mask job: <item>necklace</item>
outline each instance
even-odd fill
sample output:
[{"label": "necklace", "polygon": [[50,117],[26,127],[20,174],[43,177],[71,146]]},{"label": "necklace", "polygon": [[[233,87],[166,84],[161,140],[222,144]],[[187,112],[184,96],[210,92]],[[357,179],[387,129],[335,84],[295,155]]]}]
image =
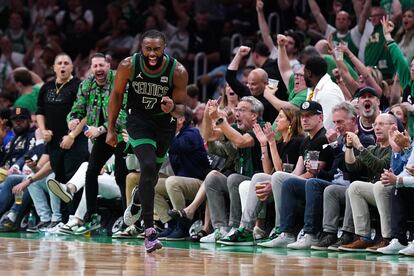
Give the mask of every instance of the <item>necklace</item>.
[{"label": "necklace", "polygon": [[68,80],[67,80],[58,87],[58,84],[56,80],[55,84],[56,90],[56,94],[59,94],[62,89],[73,77],[74,76],[70,76]]}]

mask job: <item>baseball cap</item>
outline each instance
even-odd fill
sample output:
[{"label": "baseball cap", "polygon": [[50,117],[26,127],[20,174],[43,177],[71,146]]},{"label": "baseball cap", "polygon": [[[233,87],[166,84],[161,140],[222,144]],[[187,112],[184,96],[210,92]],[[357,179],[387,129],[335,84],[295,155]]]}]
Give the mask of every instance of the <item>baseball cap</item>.
[{"label": "baseball cap", "polygon": [[301,112],[309,112],[315,114],[323,114],[323,110],[321,105],[317,102],[313,101],[305,101],[305,102],[301,104],[300,109]]},{"label": "baseball cap", "polygon": [[29,119],[31,118],[31,114],[29,110],[25,108],[17,107],[11,110],[10,116],[10,120],[21,119]]},{"label": "baseball cap", "polygon": [[355,92],[354,97],[354,98],[358,98],[362,96],[362,95],[367,93],[376,97],[378,97],[378,94],[374,88],[368,86],[366,87],[360,88]]}]

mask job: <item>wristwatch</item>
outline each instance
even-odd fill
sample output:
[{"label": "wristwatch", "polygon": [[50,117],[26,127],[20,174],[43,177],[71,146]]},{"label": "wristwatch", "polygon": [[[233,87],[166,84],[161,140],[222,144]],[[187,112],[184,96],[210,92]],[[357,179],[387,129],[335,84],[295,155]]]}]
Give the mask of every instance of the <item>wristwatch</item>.
[{"label": "wristwatch", "polygon": [[215,124],[217,126],[221,125],[224,121],[224,118],[220,117],[219,120],[218,118]]}]

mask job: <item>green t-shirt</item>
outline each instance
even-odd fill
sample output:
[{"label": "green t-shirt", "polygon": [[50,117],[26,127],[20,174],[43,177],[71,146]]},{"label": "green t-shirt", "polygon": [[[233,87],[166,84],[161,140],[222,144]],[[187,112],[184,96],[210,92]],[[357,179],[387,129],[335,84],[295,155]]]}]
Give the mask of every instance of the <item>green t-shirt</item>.
[{"label": "green t-shirt", "polygon": [[293,73],[289,79],[288,88],[288,96],[289,94],[288,100],[290,103],[298,107],[304,102],[306,101],[307,93],[307,89],[304,89],[296,93],[294,90],[294,85],[295,81],[294,79],[294,75]]},{"label": "green t-shirt", "polygon": [[31,93],[20,96],[15,102],[14,107],[27,108],[31,113],[35,113],[37,110],[37,102],[40,89],[42,85],[40,84],[35,84],[32,89]]}]

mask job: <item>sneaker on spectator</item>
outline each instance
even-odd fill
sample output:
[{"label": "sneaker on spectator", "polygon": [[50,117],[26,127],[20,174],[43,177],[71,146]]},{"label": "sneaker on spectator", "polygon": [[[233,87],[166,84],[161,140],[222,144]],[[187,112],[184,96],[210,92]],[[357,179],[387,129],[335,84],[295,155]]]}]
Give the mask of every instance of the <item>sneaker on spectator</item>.
[{"label": "sneaker on spectator", "polygon": [[328,245],[328,250],[336,251],[340,251],[339,247],[343,245],[348,244],[352,242],[356,239],[355,235],[350,233],[344,232],[340,238],[333,244],[329,246]]},{"label": "sneaker on spectator", "polygon": [[257,226],[255,226],[253,230],[253,235],[256,242],[259,241],[263,241],[267,238],[266,235],[266,231],[265,231],[259,227]]},{"label": "sneaker on spectator", "polygon": [[368,240],[361,237],[348,244],[343,245],[339,247],[339,250],[345,251],[358,252],[365,252],[367,248],[373,245],[373,242]]},{"label": "sneaker on spectator", "polygon": [[311,249],[318,250],[327,250],[329,246],[330,246],[336,242],[337,242],[338,238],[337,239],[337,234],[330,233],[324,232],[318,240],[318,243],[314,245],[311,246]]},{"label": "sneaker on spectator", "polygon": [[77,229],[81,226],[80,222],[76,219],[71,218],[67,223],[60,228],[58,233],[61,234],[65,234],[74,235]]},{"label": "sneaker on spectator", "polygon": [[18,230],[18,228],[12,220],[6,216],[2,221],[0,225],[0,232],[13,232]]},{"label": "sneaker on spectator", "polygon": [[157,235],[157,230],[156,232],[155,228],[146,228],[144,234],[145,232],[145,236],[144,245],[147,253],[150,253],[158,249],[161,249],[162,247],[162,243],[158,240]]},{"label": "sneaker on spectator", "polygon": [[177,223],[174,229],[169,235],[165,237],[165,240],[177,241],[182,240],[184,240],[189,237],[188,229],[186,232],[185,226],[184,228],[180,223]]},{"label": "sneaker on spectator", "polygon": [[128,239],[137,238],[139,234],[143,233],[143,229],[138,228],[135,224],[128,226],[126,229],[117,231],[116,233],[113,233],[112,238],[119,239]]},{"label": "sneaker on spectator", "polygon": [[46,232],[53,234],[59,233],[60,227],[61,229],[64,225],[64,223],[60,221],[58,222],[51,222],[51,224],[45,229],[45,233]]},{"label": "sneaker on spectator", "polygon": [[216,229],[214,229],[216,230],[212,233],[200,239],[200,243],[214,243],[227,235],[227,232],[225,227],[221,227]]},{"label": "sneaker on spectator", "polygon": [[164,239],[172,233],[176,227],[177,223],[177,221],[173,219],[167,222],[167,228],[163,228],[165,229],[158,233],[158,239],[162,240]]},{"label": "sneaker on spectator", "polygon": [[371,246],[367,248],[366,249],[367,252],[376,253],[381,253],[376,251],[380,248],[387,247],[390,243],[390,241],[386,239],[382,238],[372,246]]},{"label": "sneaker on spectator", "polygon": [[[132,201],[126,209],[123,216],[124,220],[124,223],[128,226],[132,225],[137,221],[140,219],[142,210],[141,205],[135,205]],[[133,205],[137,207],[138,208],[138,212],[134,214],[133,215],[131,209]]]},{"label": "sneaker on spectator", "polygon": [[283,232],[278,236],[278,237],[272,240],[266,242],[258,243],[259,246],[272,248],[276,247],[281,248],[285,248],[287,245],[295,242],[295,236],[291,234]]},{"label": "sneaker on spectator", "polygon": [[27,228],[26,231],[29,232],[33,233],[37,233],[48,227],[48,224],[49,226],[51,222],[50,221],[44,222],[40,221],[38,224],[32,227]]},{"label": "sneaker on spectator", "polygon": [[92,214],[89,221],[84,223],[84,225],[80,227],[75,231],[75,235],[81,235],[95,230],[100,228],[101,226],[101,219],[100,215],[96,214]]},{"label": "sneaker on spectator", "polygon": [[292,249],[304,250],[305,249],[310,249],[312,245],[316,245],[318,242],[318,241],[317,237],[313,234],[306,233],[306,234],[299,239],[295,242],[291,243],[287,245],[287,248]]},{"label": "sneaker on spectator", "polygon": [[398,252],[400,254],[408,256],[414,256],[414,243],[412,242],[410,242],[406,247]]},{"label": "sneaker on spectator", "polygon": [[54,179],[50,179],[47,181],[47,185],[50,191],[66,203],[68,203],[72,201],[73,199],[73,195],[68,191],[67,186],[61,183]]},{"label": "sneaker on spectator", "polygon": [[408,247],[401,244],[400,244],[398,239],[392,239],[388,246],[382,247],[377,249],[376,251],[379,253],[380,253],[388,255],[395,255],[399,254],[399,252]]},{"label": "sneaker on spectator", "polygon": [[238,245],[243,246],[254,245],[254,237],[252,232],[246,229],[242,228],[238,228],[238,229],[234,231],[231,235],[228,235],[221,239],[216,242],[222,244],[227,245]]}]

